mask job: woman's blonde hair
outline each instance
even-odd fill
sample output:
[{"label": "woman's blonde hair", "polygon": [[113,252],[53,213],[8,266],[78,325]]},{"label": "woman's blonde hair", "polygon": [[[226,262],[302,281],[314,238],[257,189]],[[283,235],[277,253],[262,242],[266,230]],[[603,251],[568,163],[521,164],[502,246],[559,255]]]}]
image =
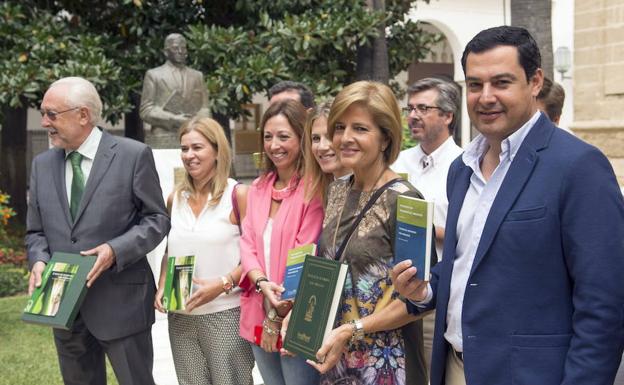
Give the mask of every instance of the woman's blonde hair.
[{"label": "woman's blonde hair", "polygon": [[[210,118],[202,117],[204,118],[196,117],[182,124],[179,130],[179,140],[181,141],[182,137],[192,131],[196,131],[204,137],[213,148],[216,153],[216,157],[215,172],[208,186],[208,192],[212,195],[207,205],[215,205],[219,203],[227,186],[227,181],[230,173],[232,160],[230,147],[221,125],[216,121]],[[179,194],[184,191],[194,194],[197,192],[194,187],[193,180],[189,173],[185,170],[185,176],[177,186],[174,193]]]},{"label": "woman's blonde hair", "polygon": [[388,140],[388,144],[383,153],[384,163],[388,166],[396,161],[400,151],[401,146],[402,132],[401,115],[397,100],[391,89],[386,85],[378,82],[370,81],[358,81],[347,86],[340,91],[336,97],[331,107],[328,119],[328,135],[333,138],[335,130],[335,125],[337,121],[345,112],[349,107],[355,104],[359,105],[365,108],[371,115],[375,124],[379,127],[384,137]]},{"label": "woman's blonde hair", "polygon": [[316,120],[322,117],[327,118],[333,101],[330,100],[319,103],[308,115],[305,126],[304,144],[305,152],[305,167],[306,173],[305,184],[305,195],[308,200],[319,195],[324,203],[327,186],[333,179],[333,175],[324,173],[311,150],[312,146],[312,128]]},{"label": "woman's blonde hair", "polygon": [[[304,172],[304,150],[303,146],[304,126],[306,118],[306,111],[302,104],[295,100],[286,99],[273,104],[267,109],[262,118],[260,126],[261,130],[260,140],[263,144],[265,126],[268,120],[278,115],[284,116],[300,142],[300,151],[296,162],[296,172],[299,177],[302,177]],[[278,172],[274,164],[263,150],[264,177],[268,176],[272,172]]]}]

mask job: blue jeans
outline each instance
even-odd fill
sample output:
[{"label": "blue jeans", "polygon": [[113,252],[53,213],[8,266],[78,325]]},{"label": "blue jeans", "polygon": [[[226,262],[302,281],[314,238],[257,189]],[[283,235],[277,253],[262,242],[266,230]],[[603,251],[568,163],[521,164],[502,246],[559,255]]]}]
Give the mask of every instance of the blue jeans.
[{"label": "blue jeans", "polygon": [[257,345],[252,344],[252,351],[262,377],[266,385],[318,385],[320,381],[320,374],[315,368],[306,363],[305,358],[299,357],[280,356],[279,352],[272,353],[266,352]]}]

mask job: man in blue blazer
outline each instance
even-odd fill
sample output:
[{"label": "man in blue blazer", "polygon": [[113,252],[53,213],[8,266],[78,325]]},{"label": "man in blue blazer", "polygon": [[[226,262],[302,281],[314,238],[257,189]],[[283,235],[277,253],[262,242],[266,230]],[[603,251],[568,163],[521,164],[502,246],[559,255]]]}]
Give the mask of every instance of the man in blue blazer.
[{"label": "man in blue blazer", "polygon": [[449,202],[443,261],[433,269],[430,283],[414,279],[415,268],[407,261],[394,267],[393,279],[397,289],[406,299],[408,310],[415,314],[437,307],[430,385],[497,385],[612,384],[622,353],[624,334],[624,203],[609,161],[599,150],[556,127],[537,108],[536,99],[543,82],[539,49],[526,29],[506,26],[481,31],[468,44],[461,59],[466,78],[468,113],[479,134],[450,168],[447,187]]}]

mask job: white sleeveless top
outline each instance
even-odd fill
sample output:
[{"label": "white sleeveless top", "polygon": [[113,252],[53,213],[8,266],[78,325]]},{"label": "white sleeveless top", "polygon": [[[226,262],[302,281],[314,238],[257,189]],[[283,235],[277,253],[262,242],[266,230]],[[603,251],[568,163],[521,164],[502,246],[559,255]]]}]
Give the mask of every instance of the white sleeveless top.
[{"label": "white sleeveless top", "polygon": [[[239,240],[240,234],[238,226],[230,223],[230,214],[232,210],[232,191],[237,182],[233,179],[228,179],[227,186],[219,203],[215,206],[206,206],[196,218],[187,202],[188,193],[175,194],[171,210],[171,228],[168,238],[168,256],[176,256],[195,255],[196,261],[194,277],[204,279],[214,280],[226,275],[236,268],[240,262]],[[233,308],[240,306],[240,291],[238,287],[228,294],[222,293],[212,301],[193,310],[190,314],[209,314]]]}]

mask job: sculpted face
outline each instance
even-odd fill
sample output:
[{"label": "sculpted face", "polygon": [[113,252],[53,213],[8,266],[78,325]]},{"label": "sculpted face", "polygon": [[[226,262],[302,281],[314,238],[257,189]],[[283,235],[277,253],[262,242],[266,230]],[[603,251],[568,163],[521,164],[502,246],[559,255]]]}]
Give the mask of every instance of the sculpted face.
[{"label": "sculpted face", "polygon": [[175,37],[175,38],[168,40],[165,47],[165,53],[168,60],[175,65],[181,66],[185,65],[187,57],[187,51],[186,42],[183,37]]},{"label": "sculpted face", "polygon": [[517,48],[512,46],[499,46],[480,53],[469,53],[466,62],[466,79],[468,112],[472,122],[485,137],[503,140],[527,122],[537,110],[536,98],[542,86],[543,80],[542,70],[538,69],[534,75],[527,81],[523,67],[519,64]]},{"label": "sculpted face", "polygon": [[90,123],[89,114],[88,110],[84,107],[69,106],[66,102],[67,87],[62,85],[58,85],[49,89],[45,94],[40,107],[42,114],[42,119],[41,123],[42,127],[47,129],[50,142],[54,147],[61,148],[69,151],[78,149],[90,133],[93,127]]}]

